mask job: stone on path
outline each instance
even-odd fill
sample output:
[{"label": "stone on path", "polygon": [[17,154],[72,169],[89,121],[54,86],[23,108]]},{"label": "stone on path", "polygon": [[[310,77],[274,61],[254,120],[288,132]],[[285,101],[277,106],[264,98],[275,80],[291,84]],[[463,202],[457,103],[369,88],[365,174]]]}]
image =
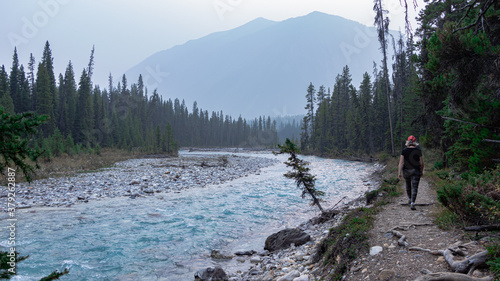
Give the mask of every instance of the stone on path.
[{"label": "stone on path", "polygon": [[380,246],[374,246],[370,248],[370,255],[373,256],[379,254],[381,251],[382,253],[383,248]]}]

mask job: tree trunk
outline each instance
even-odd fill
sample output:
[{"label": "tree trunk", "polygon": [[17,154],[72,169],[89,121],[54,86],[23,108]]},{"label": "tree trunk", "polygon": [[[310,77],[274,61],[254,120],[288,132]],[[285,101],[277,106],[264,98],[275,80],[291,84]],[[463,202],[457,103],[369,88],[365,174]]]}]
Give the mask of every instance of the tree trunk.
[{"label": "tree trunk", "polygon": [[318,206],[318,207],[323,214],[325,213],[325,212],[321,205],[319,201],[316,197],[312,192],[308,190],[309,193],[313,199],[313,203]]}]

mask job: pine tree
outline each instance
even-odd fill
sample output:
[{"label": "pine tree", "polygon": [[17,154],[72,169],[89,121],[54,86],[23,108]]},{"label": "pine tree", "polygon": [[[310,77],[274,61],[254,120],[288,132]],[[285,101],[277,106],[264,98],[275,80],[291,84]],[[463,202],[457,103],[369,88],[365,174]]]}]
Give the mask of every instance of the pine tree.
[{"label": "pine tree", "polygon": [[29,83],[31,98],[31,106],[30,110],[36,111],[35,105],[37,100],[36,101],[35,88],[35,71],[34,73],[36,63],[33,54],[30,54],[30,58],[29,60],[28,67],[29,73],[28,71],[27,78]]},{"label": "pine tree", "polygon": [[11,114],[15,113],[14,112],[14,104],[12,99],[10,95],[9,78],[4,66],[3,64],[0,70],[0,108],[3,108],[4,112]]},{"label": "pine tree", "polygon": [[74,128],[75,142],[83,144],[84,146],[88,146],[92,142],[92,137],[93,121],[91,93],[90,82],[86,70],[83,70],[80,79],[79,85]]},{"label": "pine tree", "polygon": [[306,111],[306,115],[304,118],[303,136],[304,138],[302,145],[301,143],[301,148],[304,150],[308,148],[314,141],[312,133],[314,129],[314,116],[315,112],[314,109],[315,99],[315,95],[316,91],[314,86],[311,82],[307,89],[306,100],[306,105],[305,107]]},{"label": "pine tree", "polygon": [[[25,176],[27,181],[30,182],[33,178],[35,169],[38,168],[37,160],[41,153],[40,151],[31,148],[28,139],[36,133],[36,128],[42,124],[46,118],[45,116],[42,117],[36,116],[32,113],[24,113],[16,115],[8,114],[0,106],[0,153],[2,157],[0,157],[0,170],[3,171],[7,166],[12,168],[16,166],[20,168]],[[34,165],[24,162],[28,158],[35,163]],[[3,71],[5,72],[4,68],[2,67]]]},{"label": "pine tree", "polygon": [[52,135],[55,127],[53,100],[51,88],[49,75],[46,67],[44,63],[40,63],[38,67],[36,85],[36,92],[37,100],[36,109],[36,113],[40,115],[47,115],[48,119],[46,123],[40,127],[41,128],[45,137]]},{"label": "pine tree", "polygon": [[22,82],[20,81],[19,80],[20,76],[19,69],[19,62],[17,52],[17,48],[14,49],[13,61],[10,74],[10,95],[13,101],[15,112],[17,113],[21,112],[21,86]]},{"label": "pine tree", "polygon": [[32,110],[31,95],[31,89],[29,83],[29,81],[26,76],[23,65],[21,65],[19,69],[19,77],[18,81],[20,81],[21,85],[20,99],[19,106],[19,112],[25,112],[30,111]]},{"label": "pine tree", "polygon": [[57,93],[56,80],[54,70],[52,52],[50,48],[50,45],[48,41],[46,41],[42,57],[42,64],[46,69],[47,75],[49,80],[50,94],[52,101],[52,113],[51,117],[53,121],[57,120],[58,114],[59,114],[57,110],[58,106],[57,107],[58,100]]},{"label": "pine tree", "polygon": [[372,126],[373,122],[372,117],[373,113],[372,96],[372,87],[369,74],[365,72],[363,76],[363,79],[359,89],[360,93],[360,107],[359,111],[360,115],[360,128],[359,137],[361,141],[361,149],[364,153],[369,154],[375,152],[374,148],[373,139],[373,130]]},{"label": "pine tree", "polygon": [[301,188],[302,192],[302,199],[306,195],[310,195],[312,199],[313,204],[317,206],[323,214],[325,212],[320,203],[318,197],[323,196],[324,192],[320,191],[315,188],[315,176],[309,173],[308,163],[301,159],[299,159],[297,155],[299,152],[294,143],[289,140],[291,139],[286,139],[285,144],[277,146],[281,149],[277,154],[288,154],[289,156],[288,161],[284,163],[287,167],[291,167],[292,171],[287,172],[284,176],[291,179],[295,180],[297,187]]},{"label": "pine tree", "polygon": [[378,36],[379,41],[381,45],[381,49],[383,54],[383,77],[385,81],[385,89],[387,98],[388,116],[390,127],[390,135],[392,156],[395,156],[394,138],[394,134],[392,118],[391,109],[390,92],[389,77],[387,63],[387,39],[389,27],[389,18],[383,16],[389,12],[383,9],[382,2],[381,0],[374,0],[374,6],[373,10],[376,12],[375,21],[375,25],[377,26]]}]

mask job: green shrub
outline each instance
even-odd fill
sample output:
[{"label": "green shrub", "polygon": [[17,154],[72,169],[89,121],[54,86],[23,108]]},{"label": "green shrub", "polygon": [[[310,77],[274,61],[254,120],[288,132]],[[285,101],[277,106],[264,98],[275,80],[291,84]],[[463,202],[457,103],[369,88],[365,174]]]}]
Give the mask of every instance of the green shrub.
[{"label": "green shrub", "polygon": [[491,272],[495,275],[495,280],[500,280],[500,239],[497,238],[488,245],[485,247],[487,248],[489,257],[487,263],[490,267]]},{"label": "green shrub", "polygon": [[437,215],[435,222],[438,227],[445,230],[449,230],[450,229],[458,223],[457,217],[456,214],[448,209],[445,209]]},{"label": "green shrub", "polygon": [[445,167],[444,166],[442,161],[438,161],[434,163],[434,170],[441,170]]},{"label": "green shrub", "polygon": [[461,180],[453,182],[447,181],[437,189],[438,199],[443,205],[456,214],[465,222],[477,225],[498,223],[500,220],[500,201],[498,198],[500,195],[500,169],[498,168],[491,172],[487,171],[480,175],[471,176],[466,180]]}]

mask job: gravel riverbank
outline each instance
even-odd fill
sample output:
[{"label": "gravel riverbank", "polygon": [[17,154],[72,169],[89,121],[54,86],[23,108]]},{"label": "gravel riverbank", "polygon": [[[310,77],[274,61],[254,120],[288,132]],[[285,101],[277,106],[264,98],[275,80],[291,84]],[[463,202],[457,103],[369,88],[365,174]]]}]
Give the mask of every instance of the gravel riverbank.
[{"label": "gravel riverbank", "polygon": [[[229,155],[198,156],[192,155],[175,158],[145,159],[132,159],[117,163],[111,167],[87,173],[79,173],[69,177],[50,178],[35,181],[30,184],[26,183],[20,183],[16,185],[16,205],[18,209],[34,207],[53,207],[68,206],[79,203],[121,196],[128,196],[132,198],[143,196],[151,196],[156,193],[169,192],[178,192],[185,189],[215,184],[219,184],[252,174],[259,173],[260,169],[278,163],[278,159],[270,159],[262,157],[249,157],[233,154]],[[8,188],[0,188],[0,211],[7,211]]]}]

